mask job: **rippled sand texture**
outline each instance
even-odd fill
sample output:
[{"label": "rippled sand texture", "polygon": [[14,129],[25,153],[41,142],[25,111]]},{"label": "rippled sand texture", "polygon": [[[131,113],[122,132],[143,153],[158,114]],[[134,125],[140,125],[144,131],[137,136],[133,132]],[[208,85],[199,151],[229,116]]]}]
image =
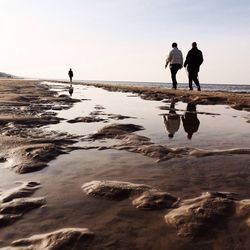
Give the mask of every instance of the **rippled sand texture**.
[{"label": "rippled sand texture", "polygon": [[0,134],[0,247],[6,249],[177,249],[250,249],[250,182],[249,105],[249,94],[205,93],[165,90],[153,90],[107,87],[103,88],[91,86],[74,85],[73,97],[69,97],[68,89],[69,85],[45,82],[41,84],[36,81],[1,81],[0,90]]}]

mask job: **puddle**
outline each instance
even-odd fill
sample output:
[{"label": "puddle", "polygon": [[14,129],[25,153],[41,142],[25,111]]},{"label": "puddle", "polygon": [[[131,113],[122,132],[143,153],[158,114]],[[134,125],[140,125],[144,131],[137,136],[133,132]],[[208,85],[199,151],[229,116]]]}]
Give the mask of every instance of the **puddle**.
[{"label": "puddle", "polygon": [[[47,207],[30,212],[14,224],[0,230],[0,246],[9,245],[11,241],[21,238],[66,227],[86,227],[97,233],[97,242],[103,246],[111,246],[110,249],[146,249],[175,249],[186,244],[185,240],[176,237],[176,231],[167,227],[163,220],[164,212],[153,212],[139,211],[132,207],[129,201],[117,202],[91,198],[87,197],[81,190],[82,184],[94,180],[116,180],[147,184],[183,198],[198,195],[203,191],[213,190],[224,191],[234,191],[246,198],[250,195],[247,186],[249,175],[249,155],[219,156],[175,159],[157,164],[153,159],[137,154],[124,151],[110,150],[99,151],[94,149],[92,150],[77,150],[65,155],[61,155],[55,160],[51,161],[48,167],[36,172],[23,175],[17,175],[1,166],[5,163],[0,163],[1,179],[1,187],[19,180],[40,181],[42,186],[35,194],[47,198]],[[66,119],[58,124],[47,126],[46,129],[84,136],[95,132],[104,126],[113,123],[131,123],[143,126],[146,129],[135,133],[151,138],[153,142],[173,147],[195,147],[207,149],[221,149],[239,147],[249,147],[249,123],[247,123],[248,112],[234,110],[223,105],[196,105],[197,117],[199,121],[197,131],[193,133],[192,138],[188,139],[182,120],[187,108],[187,104],[181,102],[175,103],[176,113],[180,119],[179,128],[170,139],[164,123],[163,114],[169,115],[169,110],[161,110],[158,106],[165,106],[169,108],[170,104],[158,101],[147,101],[129,93],[111,92],[98,88],[75,85],[72,97],[83,100],[67,110],[55,111],[60,118]],[[98,105],[104,107],[101,111],[107,114],[118,114],[132,117],[136,117],[117,121],[110,118],[107,123],[102,122],[86,123],[70,123],[66,121],[83,116],[89,116],[91,112],[97,111]],[[53,83],[53,89],[57,90],[59,94],[68,94],[67,85]],[[86,141],[78,144],[85,145],[94,144]],[[110,142],[103,142],[95,141],[100,146]],[[211,113],[220,115],[208,115],[202,113]],[[103,118],[108,118],[107,115],[99,115]],[[98,245],[95,249],[101,249]]]},{"label": "puddle", "polygon": [[[95,132],[104,126],[113,123],[134,123],[142,126],[146,129],[137,133],[146,136],[156,143],[176,147],[185,146],[205,148],[237,147],[249,146],[248,135],[249,137],[249,124],[246,119],[248,112],[235,110],[224,105],[197,105],[196,108],[199,125],[196,132],[193,133],[191,140],[189,139],[181,117],[186,115],[187,103],[179,102],[175,103],[176,114],[180,116],[180,123],[179,128],[174,134],[172,138],[167,137],[169,133],[165,126],[163,116],[169,114],[169,110],[162,110],[158,107],[170,108],[170,103],[166,103],[157,101],[150,101],[144,100],[139,97],[130,97],[129,93],[115,92],[110,92],[99,88],[76,85],[74,88],[73,98],[82,99],[88,99],[76,104],[70,109],[57,112],[59,117],[66,119],[59,124],[50,126],[49,129],[57,130],[79,135],[87,135]],[[136,118],[115,121],[110,118],[108,122],[84,123],[79,123],[71,124],[66,121],[68,120],[83,116],[89,116],[91,112],[97,111],[97,104],[105,108],[102,110],[106,115],[100,115],[101,118],[106,118],[108,114],[119,114]],[[59,84],[59,94],[69,94],[63,87],[68,85]]]}]

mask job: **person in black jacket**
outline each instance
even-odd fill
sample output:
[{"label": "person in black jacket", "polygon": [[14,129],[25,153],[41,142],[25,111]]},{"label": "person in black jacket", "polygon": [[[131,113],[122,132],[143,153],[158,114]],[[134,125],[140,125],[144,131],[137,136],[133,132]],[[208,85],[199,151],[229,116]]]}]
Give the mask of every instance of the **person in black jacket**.
[{"label": "person in black jacket", "polygon": [[70,82],[72,82],[73,74],[73,72],[71,68],[70,69],[68,73],[70,80]]},{"label": "person in black jacket", "polygon": [[186,57],[186,59],[184,63],[184,67],[188,66],[187,67],[188,74],[189,80],[189,89],[192,90],[193,90],[192,83],[193,82],[196,84],[198,92],[199,91],[201,90],[198,77],[198,73],[200,68],[200,66],[203,62],[203,57],[202,53],[197,47],[197,43],[195,42],[192,43],[192,48],[188,53]]}]

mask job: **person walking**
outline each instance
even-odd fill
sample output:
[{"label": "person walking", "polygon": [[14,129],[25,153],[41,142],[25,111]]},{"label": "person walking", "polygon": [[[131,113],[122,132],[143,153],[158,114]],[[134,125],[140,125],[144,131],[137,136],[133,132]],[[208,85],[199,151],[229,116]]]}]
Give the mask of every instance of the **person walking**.
[{"label": "person walking", "polygon": [[186,57],[186,59],[184,63],[184,67],[188,66],[187,67],[189,82],[189,89],[192,90],[193,90],[192,82],[194,82],[196,84],[198,92],[199,91],[201,91],[200,85],[198,77],[198,73],[200,69],[200,66],[203,62],[203,55],[201,51],[197,48],[197,43],[195,42],[192,43],[192,48],[188,53]]},{"label": "person walking", "polygon": [[168,65],[169,63],[170,65],[170,67],[173,89],[177,89],[177,84],[176,75],[179,69],[181,69],[183,65],[183,57],[182,53],[177,47],[177,43],[173,42],[175,43],[172,43],[172,48],[173,48],[170,52],[168,57],[166,61],[165,68],[166,69]]},{"label": "person walking", "polygon": [[73,74],[73,72],[71,68],[70,69],[68,73],[70,80],[70,82],[72,82]]}]

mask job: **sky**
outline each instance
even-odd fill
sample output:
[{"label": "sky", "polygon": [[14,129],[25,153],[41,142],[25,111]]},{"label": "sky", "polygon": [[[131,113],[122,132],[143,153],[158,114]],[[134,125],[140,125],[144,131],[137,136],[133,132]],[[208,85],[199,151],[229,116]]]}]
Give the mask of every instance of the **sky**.
[{"label": "sky", "polygon": [[[199,49],[203,52],[204,61],[199,74],[200,81],[206,83],[217,83],[250,84],[250,0],[244,0],[88,0],[0,0],[0,35],[0,72],[4,72],[25,77],[63,79],[67,78],[67,73],[70,67],[74,72],[74,79],[83,80],[98,80],[158,82],[171,82],[170,69],[164,69],[165,61],[171,48],[172,42],[177,42],[179,49],[183,52],[184,60],[192,42],[196,41]],[[178,72],[177,78],[178,82],[187,82],[187,75],[184,68]]]}]

